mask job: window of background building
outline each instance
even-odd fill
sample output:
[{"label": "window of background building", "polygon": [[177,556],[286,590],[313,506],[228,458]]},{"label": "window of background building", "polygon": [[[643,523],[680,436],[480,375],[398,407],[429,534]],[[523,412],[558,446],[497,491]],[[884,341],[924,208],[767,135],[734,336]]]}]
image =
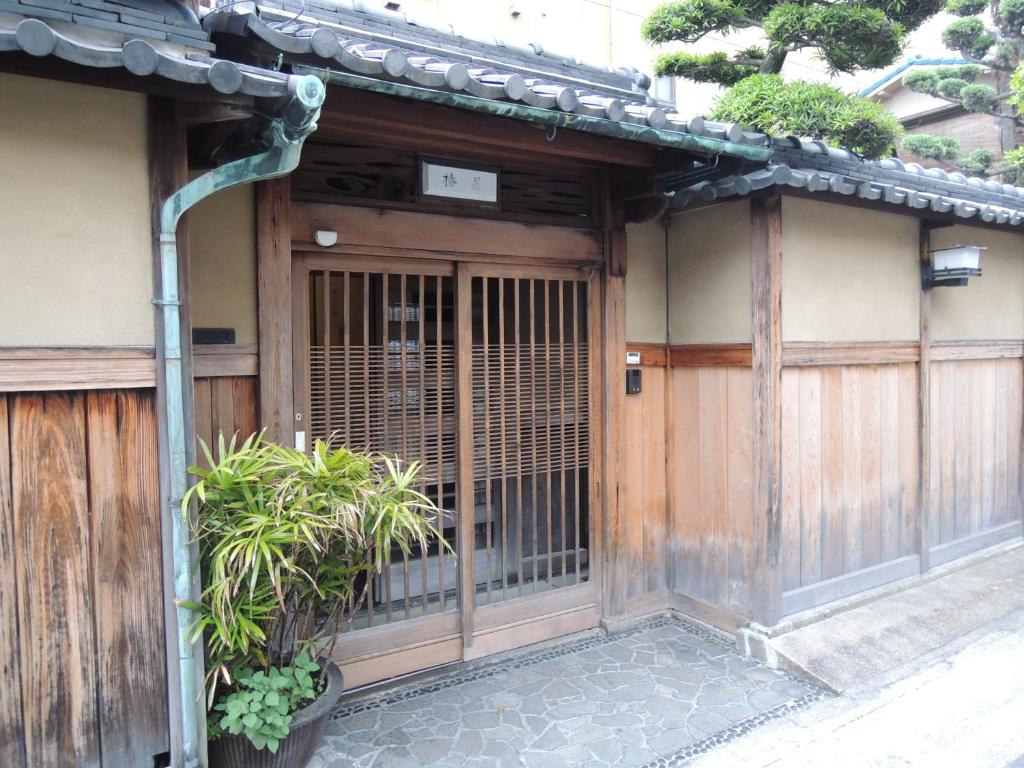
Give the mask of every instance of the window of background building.
[{"label": "window of background building", "polygon": [[654,96],[660,102],[665,102],[674,104],[676,93],[676,81],[675,77],[666,75],[667,76],[659,76],[654,79]]}]

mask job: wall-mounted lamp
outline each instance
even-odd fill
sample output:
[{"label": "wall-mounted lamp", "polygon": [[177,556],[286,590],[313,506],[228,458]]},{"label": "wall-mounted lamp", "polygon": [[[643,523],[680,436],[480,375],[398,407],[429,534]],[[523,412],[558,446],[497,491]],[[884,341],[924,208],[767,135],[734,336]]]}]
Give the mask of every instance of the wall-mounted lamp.
[{"label": "wall-mounted lamp", "polygon": [[336,231],[326,230],[317,230],[314,236],[314,240],[316,244],[322,247],[330,247],[335,245],[338,239],[338,235]]},{"label": "wall-mounted lamp", "polygon": [[957,245],[951,247],[931,251],[932,266],[922,266],[922,287],[926,290],[936,287],[946,287],[967,286],[969,277],[976,277],[982,274],[980,264],[981,252],[986,247]]}]

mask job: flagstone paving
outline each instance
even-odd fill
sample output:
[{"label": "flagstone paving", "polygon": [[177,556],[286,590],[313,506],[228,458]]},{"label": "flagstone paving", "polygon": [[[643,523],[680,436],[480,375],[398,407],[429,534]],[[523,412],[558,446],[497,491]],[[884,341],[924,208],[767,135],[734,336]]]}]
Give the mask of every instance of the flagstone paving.
[{"label": "flagstone paving", "polygon": [[761,723],[785,715],[827,695],[807,683],[746,658],[717,638],[671,616],[662,616],[621,634],[590,638],[493,662],[479,662],[445,675],[399,687],[343,699],[328,726],[325,745],[314,758],[309,768],[409,768],[421,766],[484,768],[562,768],[578,766],[642,768],[681,765],[693,756],[745,733]]}]

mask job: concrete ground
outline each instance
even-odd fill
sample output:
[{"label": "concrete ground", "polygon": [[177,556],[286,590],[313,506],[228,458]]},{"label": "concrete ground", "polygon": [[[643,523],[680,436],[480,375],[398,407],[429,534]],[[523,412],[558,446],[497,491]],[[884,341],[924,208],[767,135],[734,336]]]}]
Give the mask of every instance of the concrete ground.
[{"label": "concrete ground", "polygon": [[820,702],[794,715],[774,721],[687,764],[687,768],[824,768],[900,768],[907,766],[934,768],[1021,768],[1024,764],[1024,609],[1019,609],[963,637],[959,641],[920,663],[917,669],[905,669],[903,679],[851,688],[841,696]]}]

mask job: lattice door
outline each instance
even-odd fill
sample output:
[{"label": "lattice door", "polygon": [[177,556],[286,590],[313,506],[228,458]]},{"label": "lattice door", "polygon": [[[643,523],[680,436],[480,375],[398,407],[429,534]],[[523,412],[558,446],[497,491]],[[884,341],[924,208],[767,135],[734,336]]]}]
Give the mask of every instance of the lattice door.
[{"label": "lattice door", "polygon": [[[369,601],[355,616],[355,629],[457,610],[460,589],[472,589],[474,598],[461,604],[482,606],[581,584],[589,580],[591,485],[589,283],[580,272],[563,270],[551,278],[475,269],[467,282],[458,282],[451,263],[329,258],[307,260],[296,273],[296,401],[308,446],[318,438],[423,464],[421,490],[447,512],[440,525],[457,558],[435,545],[406,557],[396,550],[382,573],[368,584]],[[471,372],[460,425],[457,380],[459,361]],[[459,461],[460,429],[468,456]]]}]

